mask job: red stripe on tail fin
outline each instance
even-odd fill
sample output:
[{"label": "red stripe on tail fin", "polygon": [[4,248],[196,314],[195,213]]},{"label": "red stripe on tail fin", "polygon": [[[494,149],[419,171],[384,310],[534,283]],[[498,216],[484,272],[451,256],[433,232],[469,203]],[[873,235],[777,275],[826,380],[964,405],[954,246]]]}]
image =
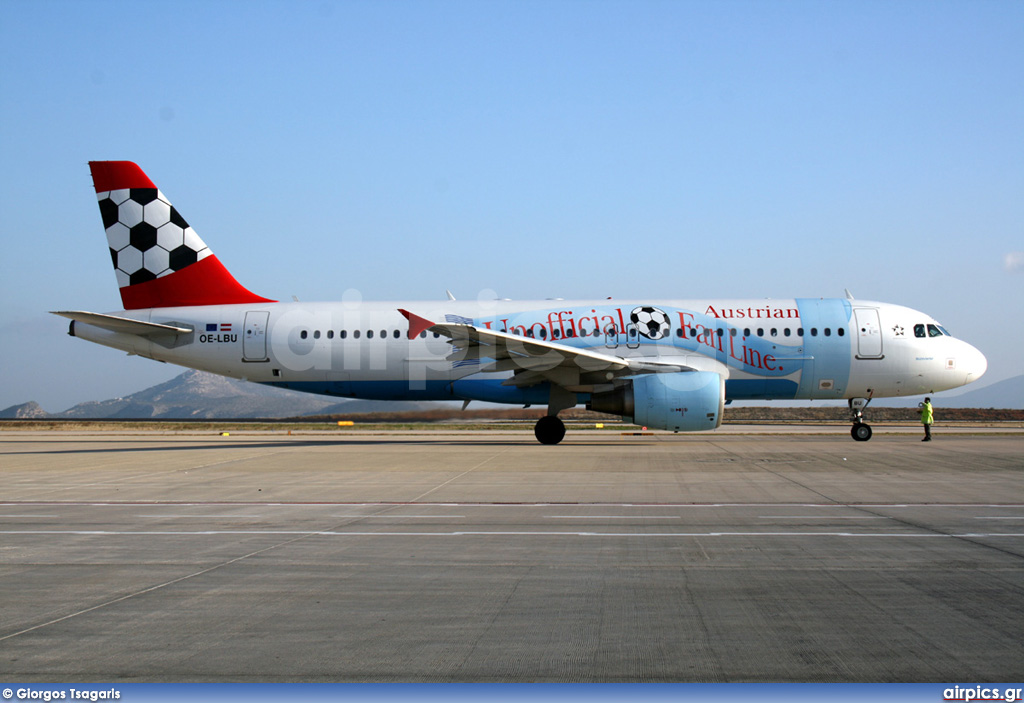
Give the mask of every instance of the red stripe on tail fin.
[{"label": "red stripe on tail fin", "polygon": [[141,188],[155,189],[156,187],[139,166],[132,162],[126,161],[103,161],[99,162],[89,162],[94,182],[94,186],[97,193],[120,189]]},{"label": "red stripe on tail fin", "polygon": [[197,263],[167,276],[120,288],[124,310],[167,307],[276,302],[253,293],[241,285],[219,261],[216,256],[211,255]]}]

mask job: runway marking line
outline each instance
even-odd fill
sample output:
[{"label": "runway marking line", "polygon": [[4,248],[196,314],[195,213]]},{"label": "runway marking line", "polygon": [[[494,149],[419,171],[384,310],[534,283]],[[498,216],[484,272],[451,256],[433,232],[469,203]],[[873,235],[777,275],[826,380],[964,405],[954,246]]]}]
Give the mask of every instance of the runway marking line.
[{"label": "runway marking line", "polygon": [[757,517],[760,519],[809,519],[832,520],[889,520],[893,518],[885,516],[843,516],[821,515],[763,515]]},{"label": "runway marking line", "polygon": [[138,506],[159,507],[257,506],[270,507],[321,507],[330,506],[363,507],[397,506],[440,507],[563,507],[568,506],[585,508],[594,507],[628,508],[632,507],[673,508],[729,508],[744,507],[773,508],[796,507],[838,509],[857,508],[986,508],[1024,509],[1024,503],[1008,504],[950,503],[779,503],[618,503],[600,502],[464,502],[460,503],[444,502],[408,501],[394,502],[314,502],[310,501],[288,502],[234,501],[119,501],[115,502],[93,501],[20,501],[16,502],[0,502],[0,507],[54,506],[124,507]]},{"label": "runway marking line", "polygon": [[5,515],[0,514],[0,519],[8,519],[6,518],[15,519],[31,518],[33,519],[40,518],[38,519],[47,518],[53,519],[61,517],[59,515],[27,514],[21,515],[17,514]]},{"label": "runway marking line", "polygon": [[684,517],[678,515],[668,516],[629,515],[628,515],[544,515],[544,519],[606,519],[657,520],[661,519],[670,520],[680,520]]},{"label": "runway marking line", "polygon": [[459,531],[437,532],[347,532],[310,530],[306,531],[286,530],[206,530],[184,531],[178,530],[150,531],[72,530],[5,530],[0,533],[6,535],[53,535],[98,536],[255,536],[263,535],[286,536],[388,537],[508,536],[563,536],[648,538],[739,537],[833,537],[856,538],[969,538],[1024,537],[1024,533],[964,533],[952,534],[938,533],[802,532],[798,531],[780,532],[725,532],[719,531],[701,532],[631,533],[556,531]]}]

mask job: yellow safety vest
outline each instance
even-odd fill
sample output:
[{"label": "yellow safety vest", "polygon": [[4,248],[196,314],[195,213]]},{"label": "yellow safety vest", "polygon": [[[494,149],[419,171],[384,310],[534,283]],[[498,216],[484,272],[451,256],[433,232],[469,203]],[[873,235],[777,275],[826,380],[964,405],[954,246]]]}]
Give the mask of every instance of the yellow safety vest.
[{"label": "yellow safety vest", "polygon": [[932,405],[926,401],[919,410],[922,424],[929,425],[933,423],[933,414]]}]

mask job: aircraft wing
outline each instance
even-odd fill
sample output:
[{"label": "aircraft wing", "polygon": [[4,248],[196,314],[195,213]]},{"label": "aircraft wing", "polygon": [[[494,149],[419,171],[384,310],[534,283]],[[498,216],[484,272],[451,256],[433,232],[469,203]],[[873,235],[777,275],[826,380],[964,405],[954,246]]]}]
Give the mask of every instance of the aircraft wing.
[{"label": "aircraft wing", "polygon": [[80,311],[51,311],[53,314],[114,332],[129,334],[145,337],[161,335],[176,335],[195,331],[190,327],[184,327],[173,325],[145,322],[113,315]]},{"label": "aircraft wing", "polygon": [[521,336],[461,323],[435,323],[408,311],[399,309],[410,322],[409,338],[414,338],[423,331],[433,332],[448,338],[454,349],[447,359],[455,361],[470,359],[490,360],[478,367],[481,372],[502,372],[513,371],[514,375],[502,383],[519,387],[530,386],[547,381],[576,392],[592,392],[620,377],[646,373],[659,373],[697,370],[689,365],[646,358],[629,358],[587,349],[582,349],[557,342]]}]

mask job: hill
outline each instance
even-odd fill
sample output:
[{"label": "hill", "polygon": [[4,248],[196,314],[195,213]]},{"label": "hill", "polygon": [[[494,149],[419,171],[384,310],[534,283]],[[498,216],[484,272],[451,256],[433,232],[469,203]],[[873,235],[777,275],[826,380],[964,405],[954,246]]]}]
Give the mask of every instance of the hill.
[{"label": "hill", "polygon": [[433,404],[415,403],[388,403],[377,401],[344,401],[339,403],[337,399],[282,389],[231,379],[200,371],[189,370],[166,382],[121,398],[82,403],[62,412],[42,415],[53,419],[210,419],[287,418],[323,413],[363,413],[389,409],[418,410],[435,406]]},{"label": "hill", "polygon": [[945,399],[948,405],[961,407],[1024,409],[1024,374],[986,386],[976,389],[969,387],[960,393],[948,395]]},{"label": "hill", "polygon": [[49,416],[35,401],[25,403],[8,407],[0,411],[0,419],[32,419],[45,418]]}]

